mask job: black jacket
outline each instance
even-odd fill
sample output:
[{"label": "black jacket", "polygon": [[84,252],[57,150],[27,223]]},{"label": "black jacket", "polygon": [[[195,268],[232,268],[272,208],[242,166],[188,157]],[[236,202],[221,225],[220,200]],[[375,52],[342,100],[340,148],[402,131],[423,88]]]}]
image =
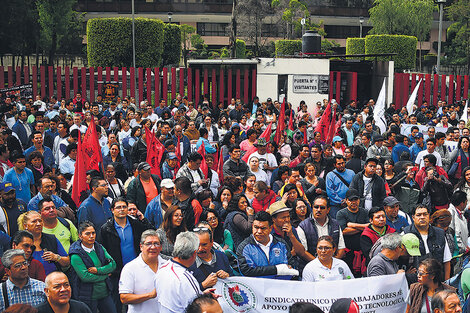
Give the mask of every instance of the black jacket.
[{"label": "black jacket", "polygon": [[[376,174],[375,173],[371,180],[372,186],[371,192],[372,194],[372,207],[379,207],[383,206],[383,201],[386,196],[385,183],[383,179]],[[357,190],[361,198],[361,203],[363,203],[364,197],[363,199],[364,189],[364,181],[363,179],[364,171],[361,171],[354,176],[349,187]]]},{"label": "black jacket", "polygon": [[[115,221],[113,217],[106,222],[106,223],[102,225],[99,240],[98,240],[116,262],[116,270],[111,274],[119,276],[123,267],[122,255],[120,247],[120,238],[114,225]],[[138,220],[128,216],[128,220],[132,229],[133,234],[134,248],[135,255],[139,255],[140,251],[140,241],[142,233],[149,228]]]},{"label": "black jacket", "polygon": [[[138,209],[144,214],[147,206],[145,191],[142,184],[140,180],[140,174],[135,179],[130,182],[127,191],[126,199],[130,202],[135,203]],[[160,184],[161,182],[157,175],[151,173],[151,178],[152,178],[156,186],[159,194],[160,192]]]},{"label": "black jacket", "polygon": [[403,229],[403,233],[413,233],[418,237],[419,241],[419,248],[421,253],[421,257],[415,257],[415,267],[418,268],[419,262],[430,257],[435,259],[442,263],[443,262],[445,245],[446,243],[446,238],[444,230],[430,225],[428,231],[427,244],[430,252],[426,254],[423,238],[413,223]]}]

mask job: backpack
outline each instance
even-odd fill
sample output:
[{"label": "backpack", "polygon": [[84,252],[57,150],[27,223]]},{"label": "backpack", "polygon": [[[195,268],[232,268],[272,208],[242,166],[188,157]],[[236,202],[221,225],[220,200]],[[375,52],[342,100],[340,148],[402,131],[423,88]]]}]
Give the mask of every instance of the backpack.
[{"label": "backpack", "polygon": [[69,230],[70,234],[70,238],[69,239],[71,245],[73,243],[72,236],[71,228],[70,224],[66,219],[61,217],[57,217],[60,223],[63,225]]}]

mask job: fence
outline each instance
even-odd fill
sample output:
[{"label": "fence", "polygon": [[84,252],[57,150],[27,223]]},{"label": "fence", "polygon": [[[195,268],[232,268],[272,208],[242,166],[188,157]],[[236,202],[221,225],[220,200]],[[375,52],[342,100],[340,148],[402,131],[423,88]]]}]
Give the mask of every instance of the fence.
[{"label": "fence", "polygon": [[450,75],[424,74],[395,73],[394,82],[394,101],[399,108],[406,106],[408,99],[420,80],[422,80],[418,90],[417,96],[418,106],[422,104],[424,100],[436,107],[439,100],[447,101],[448,104],[453,104],[459,101],[466,100],[468,99],[469,82],[469,75]]},{"label": "fence", "polygon": [[93,102],[98,94],[103,94],[103,87],[105,83],[119,84],[119,95],[123,97],[130,95],[140,102],[146,99],[157,104],[160,99],[175,99],[177,93],[188,96],[189,101],[200,102],[202,95],[208,95],[213,104],[233,98],[240,98],[246,103],[256,95],[256,70],[245,68],[196,69],[188,68],[149,68],[87,67],[78,68],[43,66],[38,67],[34,66],[14,69],[10,66],[6,68],[0,65],[0,88],[10,87],[28,84],[32,84],[33,96],[39,95],[43,98],[55,95],[59,100],[63,98],[68,99],[72,98],[76,93],[80,92],[83,98],[88,99]]}]

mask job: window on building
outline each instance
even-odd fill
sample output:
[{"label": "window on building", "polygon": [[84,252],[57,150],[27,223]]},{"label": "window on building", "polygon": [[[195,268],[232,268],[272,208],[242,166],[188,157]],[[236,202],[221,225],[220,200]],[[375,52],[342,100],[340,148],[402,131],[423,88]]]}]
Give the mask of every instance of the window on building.
[{"label": "window on building", "polygon": [[202,36],[227,36],[229,35],[228,28],[229,24],[227,23],[197,23],[197,34],[201,35]]},{"label": "window on building", "polygon": [[[325,32],[327,33],[326,38],[330,38],[345,39],[351,37],[359,37],[360,35],[360,27],[358,26],[351,26],[331,25],[325,25]],[[373,27],[369,27],[363,26],[362,33],[362,34],[364,38],[367,34],[372,28]]]}]

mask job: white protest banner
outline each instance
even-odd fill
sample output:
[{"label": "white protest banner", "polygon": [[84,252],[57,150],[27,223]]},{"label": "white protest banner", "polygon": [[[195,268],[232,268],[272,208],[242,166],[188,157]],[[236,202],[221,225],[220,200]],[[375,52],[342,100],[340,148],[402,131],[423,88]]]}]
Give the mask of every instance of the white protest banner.
[{"label": "white protest banner", "polygon": [[306,282],[243,277],[233,277],[217,282],[215,293],[221,295],[218,300],[222,307],[224,313],[273,312],[288,312],[289,308],[293,303],[303,301],[315,304],[327,313],[331,305],[339,298],[351,298],[357,302],[361,313],[403,313],[406,309],[406,300],[409,292],[407,283],[404,273],[384,276],[338,281]]},{"label": "white protest banner", "polygon": [[[421,125],[405,124],[401,124],[400,129],[401,134],[405,135],[406,136],[410,135],[411,131],[411,129],[413,126],[417,126],[419,128],[419,132],[423,133],[423,135],[427,135],[427,129],[432,126],[426,125]],[[447,127],[434,127],[437,133],[438,132],[446,133],[447,129]]]}]

